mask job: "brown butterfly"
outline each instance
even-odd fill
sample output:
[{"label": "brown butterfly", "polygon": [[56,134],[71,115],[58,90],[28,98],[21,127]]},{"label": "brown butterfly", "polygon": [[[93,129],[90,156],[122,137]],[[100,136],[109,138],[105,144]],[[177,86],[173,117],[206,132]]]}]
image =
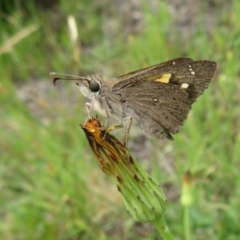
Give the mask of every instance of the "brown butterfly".
[{"label": "brown butterfly", "polygon": [[[102,76],[94,75],[87,77],[82,77],[65,74],[65,79],[72,80],[77,80],[76,84],[83,95],[92,100],[87,105],[89,116],[92,109],[95,109],[108,118],[113,116],[123,123],[126,131],[125,138],[126,143],[132,119],[136,120],[137,124],[148,134],[156,138],[163,138],[173,139],[172,134],[177,133],[179,128],[187,117],[192,105],[208,86],[215,73],[217,65],[215,61],[201,60],[195,61],[189,58],[178,58],[169,61],[157,64],[153,66],[129,73],[113,79],[108,79]],[[58,73],[51,73],[55,84],[57,80],[62,79]],[[124,126],[121,124],[113,127],[120,126]]]}]

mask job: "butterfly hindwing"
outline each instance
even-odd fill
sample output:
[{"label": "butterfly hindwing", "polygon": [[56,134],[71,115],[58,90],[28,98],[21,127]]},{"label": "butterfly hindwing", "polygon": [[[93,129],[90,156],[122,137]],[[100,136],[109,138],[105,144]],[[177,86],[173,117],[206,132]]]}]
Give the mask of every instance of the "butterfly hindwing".
[{"label": "butterfly hindwing", "polygon": [[[139,81],[137,86],[133,92],[131,89],[126,89],[126,96],[125,93],[122,97],[123,107],[123,112],[125,112],[127,116],[134,116],[141,128],[143,129],[151,135],[153,135],[158,138],[165,138],[167,135],[169,139],[170,133],[176,133],[187,117],[188,113],[191,108],[191,101],[185,91],[179,91],[179,87],[176,85],[171,85],[166,88],[166,84],[154,82],[152,84],[153,88],[149,88],[146,81]],[[139,99],[139,93],[142,96]]]}]

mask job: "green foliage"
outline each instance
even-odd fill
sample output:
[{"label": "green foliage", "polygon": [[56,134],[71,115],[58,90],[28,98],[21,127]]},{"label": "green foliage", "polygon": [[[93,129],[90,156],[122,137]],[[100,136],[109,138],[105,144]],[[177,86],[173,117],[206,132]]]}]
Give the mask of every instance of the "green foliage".
[{"label": "green foliage", "polygon": [[[193,239],[213,239],[234,240],[239,238],[240,180],[239,170],[240,158],[240,132],[239,97],[240,93],[239,74],[239,60],[240,38],[239,34],[240,18],[239,14],[240,4],[236,0],[231,2],[232,7],[228,9],[219,7],[215,17],[217,24],[207,30],[203,22],[207,9],[199,8],[200,24],[195,26],[194,33],[187,35],[178,29],[165,4],[160,4],[160,9],[152,9],[147,4],[141,8],[144,21],[137,32],[125,30],[133,9],[129,13],[122,16],[117,10],[123,6],[111,4],[107,1],[85,1],[62,1],[48,9],[40,8],[32,1],[24,8],[19,5],[8,5],[6,12],[1,12],[0,53],[0,185],[0,215],[2,220],[0,226],[0,239],[118,239],[156,239],[157,233],[148,225],[138,226],[126,211],[119,195],[111,182],[103,176],[80,128],[79,124],[84,122],[86,115],[83,98],[72,99],[72,95],[80,95],[69,83],[61,82],[54,90],[48,72],[53,71],[84,74],[98,72],[110,76],[114,76],[184,55],[197,59],[210,59],[218,62],[218,69],[215,78],[209,88],[193,107],[188,119],[173,142],[154,149],[155,160],[149,159],[147,163],[150,169],[154,166],[153,174],[158,178],[160,183],[173,185],[177,189],[175,195],[180,195],[183,175],[189,170],[195,177],[192,190],[193,203],[190,209],[190,226]],[[183,239],[183,224],[184,212],[178,198],[170,201],[166,214],[168,225],[176,239]],[[74,59],[75,46],[70,41],[67,20],[68,15],[74,15],[80,36],[77,45],[80,49],[79,60]],[[172,167],[172,175],[165,168],[161,169],[164,164]],[[33,88],[29,91],[22,91],[29,85]],[[25,30],[24,37],[15,36]],[[39,82],[44,83],[45,88],[38,87]],[[32,89],[37,92],[31,96]],[[7,44],[13,43],[10,49]],[[161,168],[157,161],[161,161]]]}]

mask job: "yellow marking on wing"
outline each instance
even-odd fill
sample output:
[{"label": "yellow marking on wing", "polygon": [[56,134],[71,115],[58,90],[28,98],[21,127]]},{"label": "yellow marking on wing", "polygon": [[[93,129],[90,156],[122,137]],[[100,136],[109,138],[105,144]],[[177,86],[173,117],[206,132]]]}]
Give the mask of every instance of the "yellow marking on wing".
[{"label": "yellow marking on wing", "polygon": [[172,75],[168,73],[166,74],[164,74],[160,77],[154,80],[154,81],[159,82],[165,83],[169,83],[170,79]]}]

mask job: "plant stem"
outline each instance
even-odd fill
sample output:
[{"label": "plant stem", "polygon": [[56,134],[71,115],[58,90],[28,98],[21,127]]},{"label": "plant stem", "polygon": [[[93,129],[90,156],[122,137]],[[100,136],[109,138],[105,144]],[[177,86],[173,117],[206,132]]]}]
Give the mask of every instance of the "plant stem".
[{"label": "plant stem", "polygon": [[160,216],[154,221],[152,223],[157,229],[158,231],[161,235],[164,240],[173,240],[173,237],[168,227],[167,226],[163,215]]},{"label": "plant stem", "polygon": [[190,216],[189,218],[190,214],[190,208],[189,206],[185,206],[184,209],[184,221],[183,219],[184,223],[183,221],[184,226],[184,230],[185,240],[189,240],[191,239],[190,234],[191,236],[190,231]]}]

